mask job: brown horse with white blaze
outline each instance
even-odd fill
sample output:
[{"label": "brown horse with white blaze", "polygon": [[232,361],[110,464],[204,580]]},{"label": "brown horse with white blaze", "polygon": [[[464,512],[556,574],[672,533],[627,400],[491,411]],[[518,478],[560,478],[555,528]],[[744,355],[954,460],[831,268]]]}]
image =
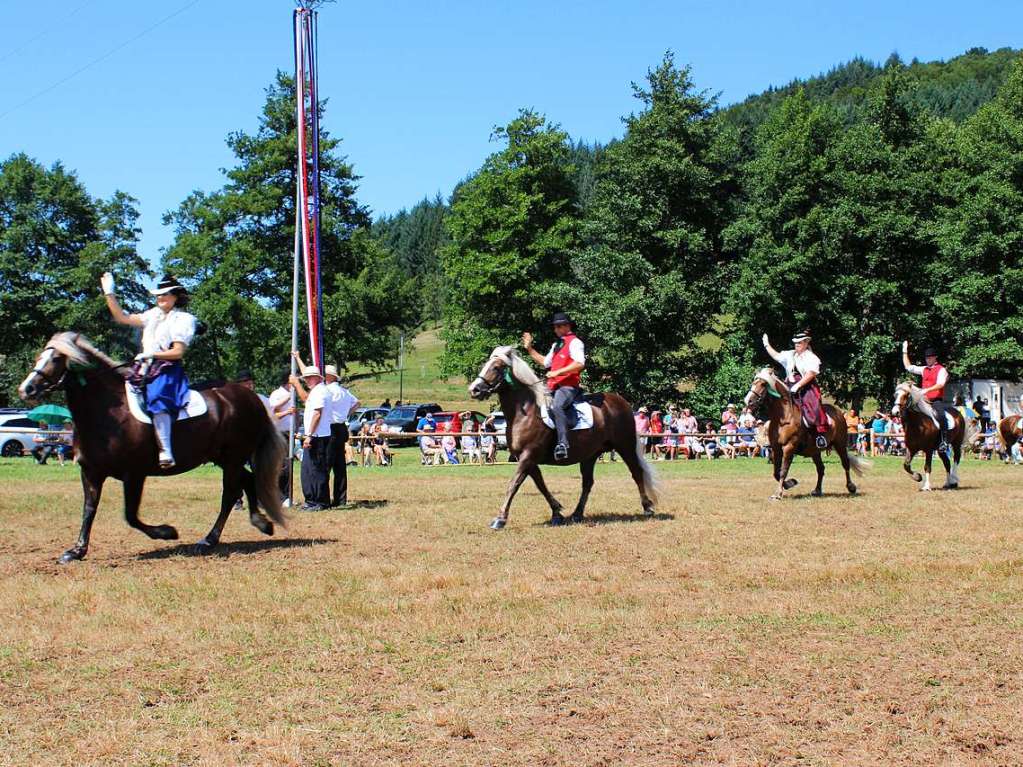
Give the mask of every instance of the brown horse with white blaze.
[{"label": "brown horse with white blaze", "polygon": [[[146,477],[183,473],[209,461],[223,468],[223,488],[220,513],[212,528],[196,547],[199,552],[211,551],[216,545],[235,502],[244,491],[250,506],[250,522],[267,536],[273,533],[273,523],[285,524],[277,482],[286,447],[258,397],[247,388],[233,384],[202,392],[207,408],[206,414],[173,423],[173,442],[178,463],[171,469],[159,468],[158,448],[152,424],[141,422],[130,413],[125,384],[128,367],[109,358],[78,333],[55,334],[38,357],[35,366],[18,389],[23,400],[36,399],[61,387],[65,390],[74,425],[74,447],[79,459],[84,496],[82,529],[76,545],[60,556],[61,564],[85,558],[88,549],[91,530],[105,480],[112,477],[123,482],[126,521],[153,539],[177,540],[177,530],[169,525],[147,525],[137,517]],[[251,459],[252,473],[244,466]]]},{"label": "brown horse with white blaze", "polygon": [[[553,453],[556,437],[554,429],[545,424],[540,414],[547,400],[547,392],[541,380],[510,345],[495,348],[475,380],[469,385],[469,393],[475,399],[483,399],[497,392],[507,421],[507,441],[510,452],[517,457],[517,468],[498,516],[490,523],[493,530],[505,528],[512,501],[526,477],[531,477],[551,508],[551,525],[582,521],[585,507],[592,486],[596,461],[603,452],[614,450],[621,455],[639,489],[643,513],[652,517],[657,499],[657,487],[652,471],[643,457],[630,404],[622,397],[613,393],[593,395],[589,398],[593,413],[592,428],[570,430],[568,459],[555,462]],[[548,490],[539,468],[540,464],[559,465],[580,463],[582,478],[582,493],[572,515],[567,518],[562,515],[563,508]]]},{"label": "brown horse with white blaze", "polygon": [[[770,499],[779,501],[785,493],[799,482],[787,476],[793,459],[797,454],[813,459],[817,472],[817,485],[810,495],[821,496],[825,469],[820,449],[816,444],[816,431],[812,432],[803,422],[801,408],[785,383],[769,367],[763,369],[755,376],[744,401],[753,413],[766,401],[769,417],[767,434],[772,452],[775,479],[780,484]],[[850,470],[861,476],[870,463],[858,456],[849,454],[847,430],[843,415],[834,406],[827,404],[823,408],[829,419],[828,431],[825,435],[829,448],[837,453],[845,471],[847,491],[853,496],[858,489],[851,479]]]},{"label": "brown horse with white blaze", "polygon": [[[977,430],[969,424],[956,408],[945,411],[953,417],[954,426],[947,429],[947,439],[952,449],[952,462],[945,451],[938,450],[941,436],[937,420],[938,414],[930,404],[923,389],[909,382],[898,384],[895,390],[892,414],[901,416],[905,434],[906,453],[903,465],[905,470],[916,482],[921,483],[920,491],[931,491],[930,477],[933,455],[936,451],[948,475],[943,489],[957,489],[959,484],[958,470],[963,450],[972,440]],[[915,472],[910,465],[917,452],[923,452],[925,457],[924,473]]]}]

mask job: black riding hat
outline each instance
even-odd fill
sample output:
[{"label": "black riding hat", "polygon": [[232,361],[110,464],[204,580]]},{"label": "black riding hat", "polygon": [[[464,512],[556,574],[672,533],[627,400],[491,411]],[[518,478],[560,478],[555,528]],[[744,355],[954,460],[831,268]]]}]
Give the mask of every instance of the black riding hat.
[{"label": "black riding hat", "polygon": [[175,293],[181,295],[187,294],[187,290],[176,278],[168,274],[161,279],[156,288],[150,291],[152,295],[157,296],[169,293]]},{"label": "black riding hat", "polygon": [[575,325],[574,321],[564,312],[558,312],[553,315],[551,325],[568,324],[574,327]]},{"label": "black riding hat", "polygon": [[937,357],[938,353],[934,347],[927,347],[924,351],[924,357],[934,356]]},{"label": "black riding hat", "polygon": [[244,369],[240,371],[235,379],[235,383],[241,383],[254,380],[251,371]]}]

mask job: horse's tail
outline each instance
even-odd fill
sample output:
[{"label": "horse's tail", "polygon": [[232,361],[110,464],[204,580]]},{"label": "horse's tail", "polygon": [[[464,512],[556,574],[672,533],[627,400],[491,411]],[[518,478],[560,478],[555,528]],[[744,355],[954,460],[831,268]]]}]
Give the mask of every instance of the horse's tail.
[{"label": "horse's tail", "polygon": [[269,417],[265,415],[265,425],[252,459],[252,465],[259,505],[274,522],[286,527],[287,522],[282,509],[278,481],[287,451],[285,441]]},{"label": "horse's tail", "polygon": [[637,436],[636,443],[636,453],[639,466],[642,472],[644,490],[652,502],[655,507],[658,502],[660,494],[660,486],[653,468],[645,458],[645,446]]},{"label": "horse's tail", "polygon": [[850,468],[859,476],[863,476],[865,471],[873,465],[872,462],[864,458],[854,454],[849,455]]}]

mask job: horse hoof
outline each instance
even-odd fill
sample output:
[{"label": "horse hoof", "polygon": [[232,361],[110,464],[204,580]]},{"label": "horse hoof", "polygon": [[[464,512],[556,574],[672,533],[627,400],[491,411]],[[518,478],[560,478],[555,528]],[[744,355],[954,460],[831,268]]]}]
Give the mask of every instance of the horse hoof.
[{"label": "horse hoof", "polygon": [[915,471],[912,475],[913,480],[919,483],[920,482],[922,481],[922,475],[916,472]]},{"label": "horse hoof", "polygon": [[579,524],[583,523],[584,519],[583,514],[572,514],[567,520],[567,524]]},{"label": "horse hoof", "polygon": [[779,494],[774,494],[769,497],[769,500],[774,501],[780,501],[783,497]]},{"label": "horse hoof", "polygon": [[930,492],[933,490],[929,487],[921,487],[920,490],[920,492]]},{"label": "horse hoof", "polygon": [[175,527],[168,525],[158,525],[150,528],[150,537],[159,540],[177,540],[179,537],[178,532]]},{"label": "horse hoof", "polygon": [[205,555],[212,554],[218,545],[218,542],[211,541],[207,538],[203,538],[193,546],[193,552],[198,555]]},{"label": "horse hoof", "polygon": [[655,513],[654,507],[644,507],[643,512],[644,517],[653,517]]},{"label": "horse hoof", "polygon": [[565,518],[559,514],[553,514],[548,524],[553,527],[557,526],[561,526],[567,523],[566,522]]},{"label": "horse hoof", "polygon": [[958,489],[958,484],[946,484],[944,487],[945,490],[953,490]]},{"label": "horse hoof", "polygon": [[819,490],[815,489],[816,490],[812,491],[810,495],[813,497],[823,497],[823,492]]},{"label": "horse hoof", "polygon": [[501,530],[505,528],[506,524],[506,520],[499,517],[496,517],[491,523],[489,527],[493,530]]},{"label": "horse hoof", "polygon": [[854,484],[850,484],[847,488],[848,491],[850,495],[856,495],[857,493],[857,488]]},{"label": "horse hoof", "polygon": [[61,565],[67,564],[84,559],[85,555],[84,551],[76,547],[65,551],[57,561]]},{"label": "horse hoof", "polygon": [[798,485],[798,480],[793,478],[789,478],[784,481],[783,486],[785,490],[789,490]]},{"label": "horse hoof", "polygon": [[250,515],[250,523],[263,534],[270,536],[272,536],[274,532],[274,528],[273,523],[262,515]]}]

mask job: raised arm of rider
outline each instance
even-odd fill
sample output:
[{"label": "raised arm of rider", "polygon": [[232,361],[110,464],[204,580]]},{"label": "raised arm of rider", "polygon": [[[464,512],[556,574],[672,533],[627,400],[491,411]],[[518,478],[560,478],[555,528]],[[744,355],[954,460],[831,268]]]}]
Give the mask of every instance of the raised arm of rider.
[{"label": "raised arm of rider", "polygon": [[904,369],[910,372],[915,372],[911,369],[914,367],[912,364],[908,354],[908,342],[903,341],[902,346],[902,353]]},{"label": "raised arm of rider", "polygon": [[769,342],[768,335],[765,333],[762,337],[762,341],[765,349],[769,355],[777,362],[782,363],[783,359],[779,352],[774,349]]},{"label": "raised arm of rider", "polygon": [[105,295],[106,302],[109,310],[115,322],[119,324],[129,325],[137,327],[143,327],[145,323],[141,315],[125,313],[119,303],[113,292]]},{"label": "raised arm of rider", "polygon": [[531,333],[527,332],[522,335],[522,342],[523,346],[533,360],[540,366],[546,367],[545,357],[533,348],[533,337]]}]

